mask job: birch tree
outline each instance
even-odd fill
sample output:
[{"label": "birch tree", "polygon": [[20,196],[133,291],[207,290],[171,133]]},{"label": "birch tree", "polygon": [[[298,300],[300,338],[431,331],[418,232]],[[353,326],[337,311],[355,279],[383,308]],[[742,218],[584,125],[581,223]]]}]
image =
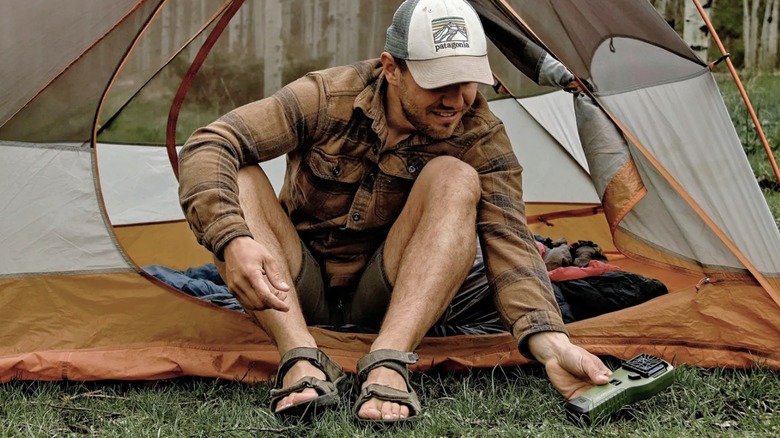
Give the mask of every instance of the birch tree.
[{"label": "birch tree", "polygon": [[772,70],[777,66],[778,54],[778,17],[780,10],[780,0],[766,0],[762,25],[758,47],[758,67],[762,70]]},{"label": "birch tree", "polygon": [[758,41],[758,32],[760,24],[758,17],[758,11],[762,0],[743,0],[743,42],[745,54],[744,55],[744,67],[749,69],[757,67]]},{"label": "birch tree", "polygon": [[668,11],[669,0],[651,0],[651,2],[657,11],[669,22]]},{"label": "birch tree", "polygon": [[[707,54],[710,43],[710,33],[704,19],[696,6],[692,0],[685,1],[683,38],[688,46],[692,49],[697,56],[707,63]],[[700,1],[702,8],[707,16],[711,18],[714,8],[715,0]]]},{"label": "birch tree", "polygon": [[674,28],[675,26],[675,20],[674,13],[669,11],[672,11],[672,6],[673,0],[649,0],[654,7],[665,20]]}]

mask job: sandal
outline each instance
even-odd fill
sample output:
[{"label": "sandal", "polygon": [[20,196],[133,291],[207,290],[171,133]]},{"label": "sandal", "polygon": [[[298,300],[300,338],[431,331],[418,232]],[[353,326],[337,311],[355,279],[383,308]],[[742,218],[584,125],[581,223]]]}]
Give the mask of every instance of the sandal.
[{"label": "sandal", "polygon": [[[407,365],[417,363],[418,355],[412,352],[403,352],[387,349],[370,352],[357,362],[357,387],[360,392],[352,410],[354,416],[359,422],[367,424],[394,424],[409,423],[417,419],[422,410],[418,397],[410,385]],[[407,418],[393,420],[371,420],[358,417],[358,413],[363,404],[371,398],[376,398],[383,401],[394,402],[408,407],[410,412]],[[366,379],[368,372],[377,367],[384,367],[394,370],[403,377],[406,383],[407,391],[402,391],[385,385],[371,384],[361,388]]]},{"label": "sandal", "polygon": [[[271,391],[271,409],[277,417],[287,418],[292,417],[305,418],[325,408],[335,406],[340,402],[339,387],[346,377],[341,367],[330,359],[327,355],[317,348],[307,347],[292,348],[283,357],[276,375],[275,387]],[[306,376],[287,388],[282,388],[284,377],[292,366],[300,360],[307,360],[325,373],[327,380],[323,380],[310,376]],[[300,391],[307,388],[314,388],[319,396],[313,399],[293,405],[276,413],[276,407],[279,401],[290,394]]]}]

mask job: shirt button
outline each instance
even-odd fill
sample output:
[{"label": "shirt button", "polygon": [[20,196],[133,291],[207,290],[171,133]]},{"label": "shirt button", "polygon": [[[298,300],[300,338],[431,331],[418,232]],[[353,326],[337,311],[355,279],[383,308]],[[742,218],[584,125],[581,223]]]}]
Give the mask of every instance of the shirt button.
[{"label": "shirt button", "polygon": [[361,219],[361,215],[358,213],[354,213],[352,216],[352,220],[356,222],[360,220]]},{"label": "shirt button", "polygon": [[333,167],[331,171],[334,176],[338,176],[340,173],[340,167],[338,166],[334,167]]},{"label": "shirt button", "polygon": [[416,166],[412,165],[409,165],[407,169],[409,173],[413,174],[417,172],[417,170]]}]

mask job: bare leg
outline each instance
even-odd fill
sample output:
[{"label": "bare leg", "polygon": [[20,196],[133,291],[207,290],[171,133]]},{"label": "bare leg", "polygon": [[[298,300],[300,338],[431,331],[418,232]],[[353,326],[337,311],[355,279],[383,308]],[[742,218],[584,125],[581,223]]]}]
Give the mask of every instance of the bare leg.
[{"label": "bare leg", "polygon": [[[238,175],[239,199],[246,220],[255,240],[265,246],[275,259],[287,267],[286,279],[291,288],[286,301],[290,309],[286,312],[267,310],[253,312],[253,316],[275,343],[281,356],[291,349],[297,347],[316,347],[316,343],[308,329],[302,313],[292,279],[300,272],[302,256],[299,237],[287,215],[282,209],[271,184],[259,166],[250,166],[240,170]],[[325,379],[324,373],[306,360],[296,362],[284,378],[283,387],[290,386],[306,375]],[[318,395],[314,389],[309,389],[291,395],[277,403],[277,410],[314,398]],[[224,263],[216,262],[221,274],[224,274]]]},{"label": "bare leg", "polygon": [[[387,349],[413,351],[430,328],[443,313],[467,275],[476,255],[476,211],[481,192],[477,173],[472,167],[452,157],[438,157],[427,164],[417,179],[402,212],[390,231],[384,247],[384,268],[394,287],[389,306],[377,337],[370,350]],[[371,399],[360,408],[359,417],[375,419],[392,419],[409,416],[408,408],[399,404]],[[368,373],[366,384],[377,383],[406,391],[405,383],[400,375],[390,369],[379,367]]]}]

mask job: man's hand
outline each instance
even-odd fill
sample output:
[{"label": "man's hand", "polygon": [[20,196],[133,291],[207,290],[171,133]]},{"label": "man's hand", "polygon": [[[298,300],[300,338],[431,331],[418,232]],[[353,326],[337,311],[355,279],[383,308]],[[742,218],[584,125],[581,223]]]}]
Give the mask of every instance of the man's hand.
[{"label": "man's hand", "polygon": [[583,79],[579,80],[575,79],[570,82],[564,86],[564,91],[574,94],[580,93],[585,91],[586,87],[590,92],[594,91],[593,87],[587,80]]},{"label": "man's hand", "polygon": [[287,312],[290,307],[285,303],[290,287],[285,280],[279,264],[271,255],[264,246],[247,236],[233,238],[226,246],[223,253],[225,261],[224,266],[220,267],[220,273],[228,286],[230,291],[247,311],[255,311],[271,309]]},{"label": "man's hand", "polygon": [[571,400],[593,386],[607,384],[612,373],[599,358],[582,348],[571,343],[565,333],[555,332],[542,332],[531,335],[528,341],[528,346],[532,354],[545,365],[545,369],[549,379],[558,392],[562,394],[567,400]]},{"label": "man's hand", "polygon": [[583,89],[579,82],[577,80],[573,80],[564,86],[564,91],[575,94],[583,91]]}]

